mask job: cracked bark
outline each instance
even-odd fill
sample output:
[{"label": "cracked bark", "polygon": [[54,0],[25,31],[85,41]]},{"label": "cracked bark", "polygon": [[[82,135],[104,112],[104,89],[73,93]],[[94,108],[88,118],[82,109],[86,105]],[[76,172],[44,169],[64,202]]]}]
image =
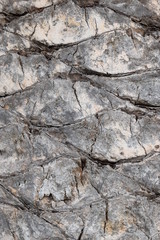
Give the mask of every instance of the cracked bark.
[{"label": "cracked bark", "polygon": [[51,239],[67,240],[72,239],[79,240],[92,239],[96,240],[117,239],[156,239],[159,233],[160,180],[159,176],[160,130],[160,82],[159,78],[160,68],[159,36],[160,24],[159,6],[157,1],[129,1],[76,0],[72,1],[59,0],[53,1],[17,1],[13,4],[8,0],[2,2],[0,8],[0,136],[0,239],[4,240]]}]

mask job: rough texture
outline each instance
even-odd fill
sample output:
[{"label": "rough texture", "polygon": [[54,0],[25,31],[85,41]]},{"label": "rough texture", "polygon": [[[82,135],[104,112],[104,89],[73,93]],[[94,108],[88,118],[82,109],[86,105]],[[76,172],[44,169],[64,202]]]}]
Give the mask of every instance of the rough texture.
[{"label": "rough texture", "polygon": [[0,240],[136,240],[160,240],[160,0],[75,0],[71,1],[59,0],[38,0],[34,1],[10,0],[0,0],[0,7]]}]

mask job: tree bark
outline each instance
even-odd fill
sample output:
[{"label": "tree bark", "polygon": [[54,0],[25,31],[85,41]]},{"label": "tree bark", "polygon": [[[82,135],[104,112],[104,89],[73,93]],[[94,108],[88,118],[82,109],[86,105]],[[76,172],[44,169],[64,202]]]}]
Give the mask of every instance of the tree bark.
[{"label": "tree bark", "polygon": [[68,0],[37,0],[33,1],[11,0],[0,0],[0,7],[0,240],[7,240],[110,240],[155,240],[160,239],[160,88],[160,0],[109,0]]}]

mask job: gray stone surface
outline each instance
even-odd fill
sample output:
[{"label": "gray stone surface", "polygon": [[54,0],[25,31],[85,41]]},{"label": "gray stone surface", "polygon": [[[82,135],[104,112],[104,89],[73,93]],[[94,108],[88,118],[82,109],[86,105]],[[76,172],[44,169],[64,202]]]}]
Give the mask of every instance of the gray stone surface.
[{"label": "gray stone surface", "polygon": [[0,7],[0,240],[143,240],[160,240],[160,59],[160,0],[109,0],[68,0],[38,0],[34,1],[10,0],[0,0]]}]

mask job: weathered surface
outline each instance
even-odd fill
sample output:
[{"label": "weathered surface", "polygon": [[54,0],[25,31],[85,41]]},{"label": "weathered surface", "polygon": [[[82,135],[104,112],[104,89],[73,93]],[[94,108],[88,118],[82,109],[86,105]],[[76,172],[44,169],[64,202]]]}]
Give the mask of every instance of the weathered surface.
[{"label": "weathered surface", "polygon": [[0,240],[65,240],[139,240],[160,239],[160,89],[160,0],[113,1],[87,0],[38,0],[34,1],[10,0],[0,0],[0,7],[0,185]]}]

